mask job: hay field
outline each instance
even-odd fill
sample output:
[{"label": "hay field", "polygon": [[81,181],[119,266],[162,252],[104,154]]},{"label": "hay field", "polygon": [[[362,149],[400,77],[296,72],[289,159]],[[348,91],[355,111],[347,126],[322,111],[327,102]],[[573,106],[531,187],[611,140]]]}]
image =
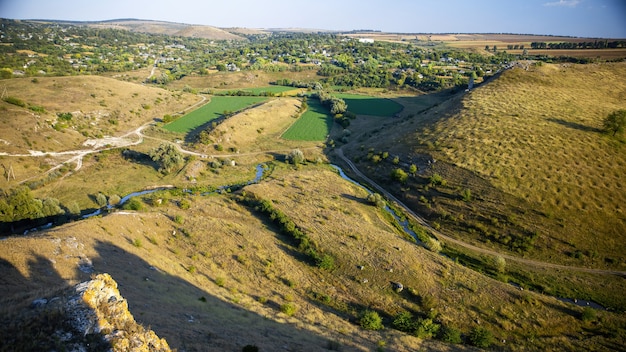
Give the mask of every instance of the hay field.
[{"label": "hay field", "polygon": [[612,111],[626,108],[626,63],[610,64],[533,66],[527,71],[517,68],[504,73],[500,78],[472,92],[463,99],[462,108],[453,118],[443,119],[435,125],[430,142],[443,146],[441,156],[460,167],[477,173],[505,192],[527,201],[538,211],[550,218],[559,218],[564,229],[548,233],[581,250],[615,258],[621,258],[626,252],[624,237],[626,233],[626,197],[621,180],[626,173],[625,145],[600,133],[603,118]]}]

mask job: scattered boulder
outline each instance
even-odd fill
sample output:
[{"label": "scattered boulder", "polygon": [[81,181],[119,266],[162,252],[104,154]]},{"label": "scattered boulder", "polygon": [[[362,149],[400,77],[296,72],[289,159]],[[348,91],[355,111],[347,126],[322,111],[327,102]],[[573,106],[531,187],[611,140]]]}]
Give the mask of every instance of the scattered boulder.
[{"label": "scattered boulder", "polygon": [[398,293],[400,293],[403,289],[404,288],[402,283],[396,282],[391,282],[393,289]]}]

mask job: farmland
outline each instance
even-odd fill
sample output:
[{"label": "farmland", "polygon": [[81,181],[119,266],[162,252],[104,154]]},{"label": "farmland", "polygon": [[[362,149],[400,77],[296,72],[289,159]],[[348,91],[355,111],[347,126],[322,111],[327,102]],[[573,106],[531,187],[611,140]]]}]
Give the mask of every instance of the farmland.
[{"label": "farmland", "polygon": [[344,100],[348,106],[348,110],[358,115],[369,115],[390,117],[403,110],[403,106],[389,99],[353,94],[334,94],[339,98]]},{"label": "farmland", "polygon": [[321,105],[316,99],[309,99],[309,109],[282,135],[282,138],[289,140],[312,141],[323,141],[330,132],[333,122],[333,117],[329,115],[327,109]]},{"label": "farmland", "polygon": [[175,121],[164,126],[165,129],[174,132],[187,133],[201,126],[226,114],[229,114],[247,107],[268,100],[264,97],[241,97],[219,96],[213,96],[209,103],[187,114]]}]

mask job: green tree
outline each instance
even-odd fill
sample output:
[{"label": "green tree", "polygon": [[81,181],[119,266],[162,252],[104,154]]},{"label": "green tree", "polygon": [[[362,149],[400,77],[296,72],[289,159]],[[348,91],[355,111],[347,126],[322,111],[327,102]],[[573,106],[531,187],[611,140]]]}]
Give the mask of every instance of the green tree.
[{"label": "green tree", "polygon": [[1,199],[0,200],[0,219],[3,221],[16,221],[26,219],[35,219],[43,216],[42,210],[43,208],[43,201],[34,198],[29,188],[25,186],[21,186],[12,190]]},{"label": "green tree", "polygon": [[408,175],[405,171],[400,168],[395,168],[391,173],[391,177],[394,179],[399,181],[403,183],[408,179]]},{"label": "green tree", "polygon": [[626,127],[626,110],[620,109],[609,114],[603,121],[603,125],[605,132],[610,134],[613,136],[623,133],[623,132]]},{"label": "green tree", "polygon": [[155,161],[160,167],[160,171],[167,174],[173,169],[180,166],[183,163],[184,159],[181,153],[177,150],[175,146],[169,143],[163,143],[154,149],[149,152],[149,155],[153,161]]},{"label": "green tree", "polygon": [[411,175],[415,175],[416,174],[418,169],[416,165],[415,164],[411,164],[409,168],[409,172]]},{"label": "green tree", "polygon": [[461,336],[461,332],[459,330],[452,327],[446,327],[441,331],[440,335],[440,339],[445,342],[451,343],[458,344],[462,342]]},{"label": "green tree", "polygon": [[376,206],[381,208],[385,206],[385,202],[383,198],[380,194],[376,193],[370,193],[367,198],[367,201],[372,204]]},{"label": "green tree", "polygon": [[401,331],[406,332],[410,332],[414,331],[415,327],[415,322],[413,321],[413,317],[411,313],[407,311],[403,311],[394,317],[394,319],[392,323],[393,327]]},{"label": "green tree", "polygon": [[369,330],[379,330],[383,328],[382,319],[376,311],[366,310],[361,315],[359,322],[360,326],[364,329]]},{"label": "green tree", "polygon": [[305,159],[302,151],[298,149],[294,149],[288,154],[287,158],[288,162],[289,162],[295,165],[301,164],[303,163]]},{"label": "green tree", "polygon": [[103,207],[107,205],[107,199],[105,195],[101,193],[98,193],[96,197],[96,202],[99,207]]},{"label": "green tree", "polygon": [[472,345],[482,348],[487,348],[492,344],[494,339],[493,335],[490,331],[483,327],[479,326],[472,329],[469,334],[468,338]]},{"label": "green tree", "polygon": [[45,198],[42,203],[42,214],[44,217],[48,216],[52,216],[64,214],[65,212],[60,206],[59,201],[55,198]]}]

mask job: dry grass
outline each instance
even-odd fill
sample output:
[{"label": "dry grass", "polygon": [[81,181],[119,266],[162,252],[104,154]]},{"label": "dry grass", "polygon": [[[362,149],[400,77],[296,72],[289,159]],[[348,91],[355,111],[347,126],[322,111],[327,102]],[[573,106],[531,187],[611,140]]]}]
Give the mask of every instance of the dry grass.
[{"label": "dry grass", "polygon": [[[96,76],[79,76],[77,77],[38,77],[38,83],[33,83],[30,78],[5,80],[4,84],[8,96],[16,97],[30,105],[43,107],[45,112],[39,113],[0,101],[0,109],[4,118],[0,122],[0,152],[28,154],[28,150],[52,152],[81,149],[89,149],[82,145],[86,140],[106,136],[118,136],[166,114],[173,114],[197,102],[199,98],[190,94],[173,92]],[[17,183],[34,176],[63,160],[67,160],[70,156],[59,159],[46,156],[39,158],[19,158],[2,157],[1,162],[7,165],[13,164]],[[58,121],[57,113],[72,113],[72,118],[65,128],[56,130],[54,126]],[[0,181],[0,186],[7,187],[5,179]]]},{"label": "dry grass", "polygon": [[[604,65],[593,65],[548,65],[533,68],[529,71],[515,69],[505,74],[499,79],[471,93],[463,102],[463,110],[453,119],[443,120],[434,129],[430,141],[446,147],[441,155],[458,166],[475,172],[489,180],[502,191],[526,200],[538,210],[563,219],[564,232],[554,235],[584,251],[599,252],[601,256],[620,257],[626,252],[622,235],[626,232],[626,218],[624,206],[626,195],[619,180],[626,170],[626,156],[623,145],[601,134],[602,119],[610,112],[625,107],[626,87],[623,83],[626,76],[626,64]],[[589,238],[597,239],[590,243]]]},{"label": "dry grass", "polygon": [[180,80],[169,83],[167,86],[175,89],[181,89],[186,85],[194,88],[201,89],[209,88],[224,89],[253,88],[267,86],[272,82],[279,79],[288,78],[292,80],[311,81],[320,80],[316,73],[317,69],[298,72],[281,72],[271,73],[260,71],[222,72],[218,72],[203,76],[187,76]]},{"label": "dry grass", "polygon": [[[214,142],[223,146],[225,154],[232,154],[228,149],[235,148],[242,154],[254,152],[281,150],[287,150],[298,147],[302,148],[313,147],[320,144],[315,142],[289,141],[279,138],[296,120],[299,116],[298,110],[301,104],[300,100],[293,98],[278,98],[229,118],[215,128],[211,133],[211,138]],[[210,147],[205,148],[208,153],[219,154]]]},{"label": "dry grass", "polygon": [[[409,288],[422,297],[428,297],[443,324],[451,323],[466,333],[479,322],[494,332],[498,340],[507,339],[504,348],[520,349],[531,348],[589,347],[590,340],[569,339],[581,329],[578,309],[532,292],[521,292],[510,286],[488,279],[429,252],[403,239],[378,209],[363,202],[366,193],[324,167],[306,166],[296,173],[290,168],[278,168],[268,181],[245,189],[269,199],[303,229],[322,249],[336,258],[336,271],[325,272],[302,261],[292,243],[261,217],[225,196],[190,197],[191,208],[184,212],[172,204],[150,209],[145,213],[117,214],[66,225],[43,234],[0,241],[4,297],[20,296],[24,286],[36,290],[88,277],[76,268],[82,258],[90,258],[96,272],[108,272],[119,284],[119,288],[137,321],[150,327],[173,347],[189,350],[240,350],[244,345],[255,344],[263,350],[275,350],[284,346],[294,350],[311,351],[325,348],[330,340],[338,341],[344,351],[375,349],[380,340],[391,350],[406,351],[419,349],[448,350],[454,347],[431,340],[421,340],[391,329],[375,332],[364,331],[350,321],[365,307],[381,312],[388,327],[392,316],[403,309],[426,315],[425,301],[407,292]],[[293,318],[281,313],[280,306],[290,301],[298,308]],[[394,294],[389,281],[402,282],[406,289],[402,294]],[[330,302],[324,303],[312,298],[313,292],[328,296]],[[614,314],[600,312],[604,320],[619,322]],[[175,214],[184,216],[183,224],[174,223]],[[141,247],[133,246],[132,239],[143,239]],[[619,337],[607,338],[608,343],[619,343]]]}]

